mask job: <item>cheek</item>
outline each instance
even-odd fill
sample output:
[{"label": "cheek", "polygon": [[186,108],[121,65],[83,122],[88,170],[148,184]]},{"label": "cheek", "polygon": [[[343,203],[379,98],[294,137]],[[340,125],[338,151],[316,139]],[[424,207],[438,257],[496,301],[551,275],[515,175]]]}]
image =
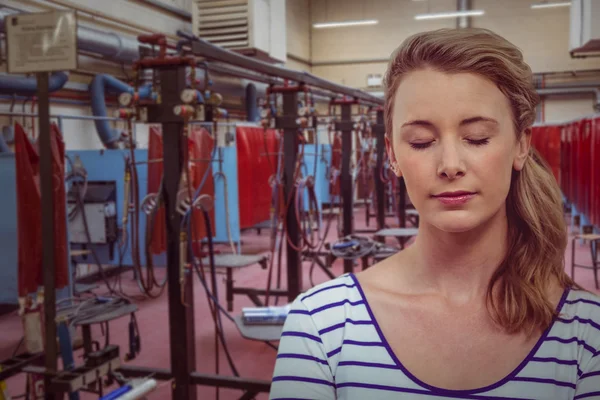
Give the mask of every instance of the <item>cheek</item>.
[{"label": "cheek", "polygon": [[498,151],[491,152],[481,159],[477,168],[477,175],[481,184],[483,185],[482,190],[487,190],[496,194],[504,196],[507,194],[510,187],[511,178],[513,169],[513,160],[512,155],[508,149],[502,149]]},{"label": "cheek", "polygon": [[405,182],[408,196],[414,202],[419,202],[419,197],[430,192],[432,180],[436,180],[436,167],[434,162],[430,157],[426,157],[421,153],[413,151],[405,151],[400,153],[396,150],[398,164]]}]

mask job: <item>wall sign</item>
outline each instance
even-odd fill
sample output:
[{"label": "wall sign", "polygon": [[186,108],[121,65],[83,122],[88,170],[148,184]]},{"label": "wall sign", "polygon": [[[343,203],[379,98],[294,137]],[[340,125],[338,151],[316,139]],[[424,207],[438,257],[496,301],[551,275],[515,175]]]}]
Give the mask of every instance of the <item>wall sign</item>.
[{"label": "wall sign", "polygon": [[29,13],[10,15],[5,18],[7,42],[8,73],[28,73],[37,72],[73,70],[77,68],[77,26],[75,13],[71,11],[58,11],[43,13]]}]

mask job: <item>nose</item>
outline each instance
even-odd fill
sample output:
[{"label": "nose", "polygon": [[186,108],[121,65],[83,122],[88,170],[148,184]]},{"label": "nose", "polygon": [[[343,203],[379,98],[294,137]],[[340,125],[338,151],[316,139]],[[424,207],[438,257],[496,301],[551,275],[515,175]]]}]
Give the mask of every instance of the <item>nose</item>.
[{"label": "nose", "polygon": [[446,143],[441,143],[440,148],[440,153],[441,151],[437,172],[439,177],[452,180],[465,175],[466,169],[465,164],[460,152],[459,144],[451,141],[446,141]]}]

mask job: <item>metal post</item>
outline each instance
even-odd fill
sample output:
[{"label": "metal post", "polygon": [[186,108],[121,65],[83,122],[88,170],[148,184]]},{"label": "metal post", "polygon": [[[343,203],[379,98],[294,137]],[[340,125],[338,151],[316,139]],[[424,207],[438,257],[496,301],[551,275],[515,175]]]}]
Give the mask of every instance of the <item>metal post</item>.
[{"label": "metal post", "polygon": [[399,177],[397,181],[397,188],[396,192],[398,197],[398,211],[397,213],[399,221],[400,228],[406,228],[406,187],[405,182],[403,177]]},{"label": "metal post", "polygon": [[[44,296],[45,351],[45,366],[47,372],[57,372],[57,329],[55,320],[56,314],[55,274],[54,251],[55,246],[54,229],[53,178],[50,127],[49,92],[49,76],[47,72],[37,73],[39,121],[40,180],[41,192],[42,214],[41,226],[42,230],[42,240]],[[45,377],[45,398],[51,400],[55,399],[54,394],[49,391],[51,377],[48,373]]]},{"label": "metal post", "polygon": [[[298,126],[296,122],[298,114],[297,108],[298,100],[298,94],[295,92],[283,92],[283,113],[284,115],[282,119],[284,132],[284,176],[285,184],[284,197],[286,204],[289,197],[295,195],[295,188],[294,175],[296,167],[298,147]],[[286,243],[287,265],[287,278],[288,299],[291,303],[303,290],[301,261],[299,252],[288,243]],[[286,227],[289,238],[296,248],[299,247],[300,242],[299,237],[299,227],[296,217],[295,202],[292,201],[286,215]]]},{"label": "metal post", "polygon": [[161,93],[162,103],[149,111],[149,115],[156,111],[155,118],[162,122],[163,142],[164,184],[162,193],[165,204],[167,237],[167,260],[171,370],[174,378],[172,389],[172,399],[196,400],[196,387],[190,384],[190,373],[195,370],[195,344],[193,294],[192,279],[187,279],[184,298],[186,305],[182,303],[182,289],[180,283],[180,247],[181,215],[176,211],[177,197],[183,165],[183,151],[187,151],[187,146],[183,138],[183,120],[172,113],[175,105],[180,103],[180,94],[185,85],[185,67],[171,67],[160,70]]},{"label": "metal post", "polygon": [[[340,124],[342,135],[342,154],[341,177],[341,193],[343,208],[343,235],[346,236],[353,234],[353,193],[354,195],[352,177],[350,171],[352,152],[352,137],[353,127],[351,119],[351,114],[352,104],[348,103],[341,104],[341,120]],[[353,271],[354,260],[350,260],[344,259],[344,273],[349,273]]]},{"label": "metal post", "polygon": [[381,178],[383,163],[385,142],[385,130],[383,110],[377,110],[376,122],[371,129],[376,136],[376,164],[374,172],[374,181],[376,197],[376,213],[377,229],[381,230],[385,228],[385,185]]}]

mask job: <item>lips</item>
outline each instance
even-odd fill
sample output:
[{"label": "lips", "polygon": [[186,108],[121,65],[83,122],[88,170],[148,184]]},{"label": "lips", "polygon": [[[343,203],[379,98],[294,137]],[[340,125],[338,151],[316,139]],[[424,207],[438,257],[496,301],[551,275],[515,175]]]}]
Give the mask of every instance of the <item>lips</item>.
[{"label": "lips", "polygon": [[475,192],[461,191],[456,191],[452,192],[444,192],[440,194],[432,196],[439,200],[442,204],[450,206],[455,206],[462,205],[466,203],[473,198],[476,194]]},{"label": "lips", "polygon": [[455,191],[453,192],[444,192],[437,195],[432,196],[435,197],[458,197],[463,196],[474,195],[475,193],[476,192],[462,191]]}]

